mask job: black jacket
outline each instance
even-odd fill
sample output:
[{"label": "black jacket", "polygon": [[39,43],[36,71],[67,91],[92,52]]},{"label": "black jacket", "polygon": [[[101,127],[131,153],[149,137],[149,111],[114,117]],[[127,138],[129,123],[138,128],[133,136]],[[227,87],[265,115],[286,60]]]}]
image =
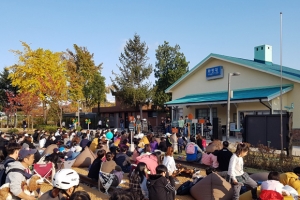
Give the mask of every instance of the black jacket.
[{"label": "black jacket", "polygon": [[158,149],[164,152],[168,151],[167,150],[167,146],[166,141],[161,141],[158,146]]},{"label": "black jacket", "polygon": [[149,200],[174,200],[175,198],[175,190],[176,192],[175,186],[175,182],[173,178],[174,177],[169,177],[168,179],[165,177],[161,175],[149,175],[149,179],[147,181],[147,186],[149,194]]},{"label": "black jacket", "polygon": [[99,173],[102,162],[103,161],[99,158],[96,158],[93,162],[89,170],[88,177],[97,181],[98,181],[99,177]]},{"label": "black jacket", "polygon": [[232,156],[232,152],[227,149],[228,148],[222,148],[224,149],[214,152],[214,153],[217,157],[217,159],[219,163],[219,170],[224,171],[228,171],[228,168],[231,156]]}]

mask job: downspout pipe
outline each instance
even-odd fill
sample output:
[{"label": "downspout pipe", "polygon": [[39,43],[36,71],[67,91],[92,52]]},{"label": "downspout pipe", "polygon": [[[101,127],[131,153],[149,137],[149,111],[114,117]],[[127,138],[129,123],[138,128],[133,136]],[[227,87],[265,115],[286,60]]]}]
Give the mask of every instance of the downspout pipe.
[{"label": "downspout pipe", "polygon": [[259,99],[260,103],[267,107],[270,111],[270,114],[272,114],[272,108],[268,105],[261,101],[263,100]]}]

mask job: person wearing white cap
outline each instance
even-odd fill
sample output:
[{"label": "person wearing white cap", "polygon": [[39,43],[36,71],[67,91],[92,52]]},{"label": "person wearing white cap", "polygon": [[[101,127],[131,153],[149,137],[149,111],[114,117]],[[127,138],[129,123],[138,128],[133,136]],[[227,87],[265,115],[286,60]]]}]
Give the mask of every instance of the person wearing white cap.
[{"label": "person wearing white cap", "polygon": [[167,132],[166,135],[166,141],[167,147],[172,147],[172,143],[170,138],[171,134]]}]

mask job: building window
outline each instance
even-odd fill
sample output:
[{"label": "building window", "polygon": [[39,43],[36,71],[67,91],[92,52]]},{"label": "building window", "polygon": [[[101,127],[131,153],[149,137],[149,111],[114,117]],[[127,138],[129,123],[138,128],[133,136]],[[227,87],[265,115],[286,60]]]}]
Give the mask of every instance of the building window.
[{"label": "building window", "polygon": [[179,108],[178,111],[178,116],[179,114],[178,119],[182,116],[184,119],[183,112],[183,108]]},{"label": "building window", "polygon": [[261,50],[263,50],[263,47],[261,47]]},{"label": "building window", "polygon": [[258,51],[258,48],[256,48],[256,51]]},{"label": "building window", "polygon": [[122,113],[120,112],[119,114],[119,118],[122,118]]},{"label": "building window", "polygon": [[157,117],[157,112],[151,111],[148,112],[148,117]]},{"label": "building window", "polygon": [[[196,117],[197,119],[206,118],[206,119],[210,117],[210,109],[205,108],[203,109],[196,109]],[[212,116],[213,118],[217,117],[217,108],[212,108]],[[212,120],[211,118],[210,121]]]}]

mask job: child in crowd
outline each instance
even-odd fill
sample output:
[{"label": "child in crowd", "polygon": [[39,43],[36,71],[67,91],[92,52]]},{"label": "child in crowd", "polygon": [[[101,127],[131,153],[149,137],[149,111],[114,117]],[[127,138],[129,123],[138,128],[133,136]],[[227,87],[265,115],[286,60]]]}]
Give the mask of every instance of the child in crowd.
[{"label": "child in crowd", "polygon": [[88,177],[96,181],[98,181],[99,177],[99,174],[100,168],[102,164],[102,159],[106,154],[105,150],[102,149],[97,152],[97,158],[95,159],[90,167],[88,175]]},{"label": "child in crowd", "polygon": [[283,196],[281,195],[290,195],[288,194],[290,193],[283,189],[284,185],[283,184],[279,182],[279,173],[273,171],[269,173],[267,181],[262,182],[261,187],[261,191],[260,198],[261,200],[274,199],[274,197],[277,197],[277,199],[283,199]]},{"label": "child in crowd", "polygon": [[154,175],[149,175],[149,178],[147,182],[147,186],[149,194],[149,200],[174,200],[175,198],[175,191],[176,191],[175,187],[175,183],[173,177],[168,175],[168,170],[166,166],[164,165],[158,165],[156,168],[156,174]]},{"label": "child in crowd", "polygon": [[70,200],[91,200],[91,198],[87,192],[83,191],[77,191],[75,192],[71,195]]},{"label": "child in crowd", "polygon": [[130,181],[129,186],[131,190],[135,193],[135,198],[136,196],[137,200],[149,199],[148,194],[148,190],[146,185],[147,181],[148,171],[146,164],[144,162],[140,162],[132,173],[130,177]]},{"label": "child in crowd", "polygon": [[240,195],[241,186],[244,184],[249,186],[251,188],[252,198],[253,200],[257,199],[257,184],[252,178],[251,179],[247,173],[245,173],[243,169],[244,165],[243,157],[247,155],[249,149],[248,145],[243,143],[239,143],[237,146],[236,152],[233,154],[230,160],[226,179],[228,181],[233,185],[233,189],[234,193],[233,196],[233,200],[238,200]]},{"label": "child in crowd", "polygon": [[174,173],[173,172],[177,170],[175,162],[173,155],[174,151],[173,153],[173,149],[172,147],[168,147],[167,151],[164,157],[162,164],[164,165],[168,168],[168,172],[170,176]]}]

